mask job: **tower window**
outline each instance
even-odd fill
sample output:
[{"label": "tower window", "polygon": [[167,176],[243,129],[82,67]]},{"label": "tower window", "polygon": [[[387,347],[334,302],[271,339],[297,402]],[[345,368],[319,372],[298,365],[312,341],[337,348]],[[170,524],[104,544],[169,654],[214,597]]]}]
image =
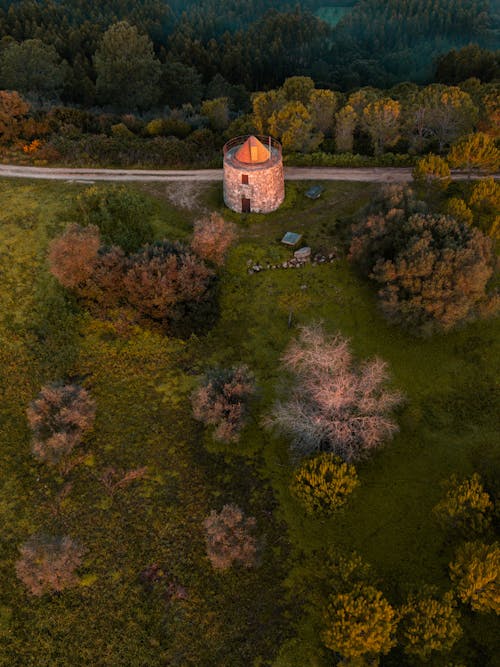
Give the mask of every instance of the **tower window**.
[{"label": "tower window", "polygon": [[242,180],[241,179],[242,184],[249,184],[248,175],[243,174],[241,178]]}]

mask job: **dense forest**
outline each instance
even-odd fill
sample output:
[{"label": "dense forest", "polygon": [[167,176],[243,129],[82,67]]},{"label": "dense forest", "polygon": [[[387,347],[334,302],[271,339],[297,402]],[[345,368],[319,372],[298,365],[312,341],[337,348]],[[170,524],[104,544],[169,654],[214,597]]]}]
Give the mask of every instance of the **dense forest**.
[{"label": "dense forest", "polygon": [[[348,90],[368,84],[385,88],[405,79],[422,83],[434,80],[437,57],[472,42],[489,51],[499,47],[499,18],[494,5],[487,0],[441,0],[433,4],[420,0],[392,0],[382,3],[377,0],[341,0],[325,4],[319,0],[308,0],[299,4],[275,1],[271,10],[263,0],[244,2],[240,0],[206,0],[202,3],[173,1],[168,4],[159,0],[111,0],[94,4],[77,0],[41,0],[1,0],[0,5],[0,49],[2,53],[23,47],[24,68],[28,59],[50,61],[57,72],[52,87],[42,86],[34,91],[43,97],[59,94],[64,102],[92,105],[106,102],[96,86],[98,75],[98,53],[104,33],[114,24],[125,20],[150,40],[160,76],[154,81],[158,88],[153,104],[176,106],[178,101],[170,97],[171,89],[187,89],[184,101],[193,102],[207,96],[207,88],[217,75],[233,86],[244,86],[247,91],[264,90],[281,84],[287,76],[310,75],[320,86],[336,90]],[[12,77],[4,61],[0,67],[0,86],[7,87]],[[498,76],[498,69],[489,67],[487,77]],[[472,62],[467,76],[477,76]],[[338,18],[329,22],[319,19],[330,15]]]}]

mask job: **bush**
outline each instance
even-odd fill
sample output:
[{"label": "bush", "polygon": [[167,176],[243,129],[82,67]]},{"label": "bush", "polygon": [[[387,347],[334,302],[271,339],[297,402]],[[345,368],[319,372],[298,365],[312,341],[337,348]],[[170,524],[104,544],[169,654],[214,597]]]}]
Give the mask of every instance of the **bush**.
[{"label": "bush", "polygon": [[492,546],[478,541],[474,542],[467,542],[458,549],[454,562],[450,564],[450,576],[455,585],[458,597],[465,603],[470,604],[473,610],[481,612],[495,611],[496,615],[500,614],[500,543],[496,542]]},{"label": "bush", "polygon": [[52,592],[60,592],[67,588],[77,585],[80,580],[74,572],[81,564],[84,550],[69,537],[52,537],[38,534],[32,536],[20,549],[21,556],[15,564],[16,573],[18,577],[32,595],[38,596]]},{"label": "bush", "polygon": [[63,286],[81,295],[85,290],[88,280],[94,271],[97,263],[98,250],[101,244],[99,230],[94,224],[83,228],[77,224],[70,224],[62,235],[52,240],[49,246],[49,252],[48,256],[50,271]]},{"label": "bush", "polygon": [[449,651],[462,634],[453,594],[448,592],[441,600],[433,589],[426,589],[418,596],[410,596],[406,605],[401,608],[399,626],[400,640],[406,653],[411,656],[415,656],[423,661],[427,661],[434,652]]},{"label": "bush", "polygon": [[359,483],[355,467],[344,462],[340,458],[328,453],[323,453],[303,463],[296,473],[291,488],[292,493],[303,503],[308,513],[318,513],[329,514],[343,505],[347,500],[349,496]]},{"label": "bush", "polygon": [[55,383],[43,387],[37,399],[33,401],[27,410],[28,421],[33,433],[33,453],[40,460],[53,465],[69,455],[75,446],[80,444],[83,436],[93,425],[95,414],[95,404],[86,390],[75,384],[66,385]]},{"label": "bush", "polygon": [[226,570],[235,562],[249,568],[255,564],[257,549],[256,539],[251,534],[256,524],[255,519],[251,517],[246,518],[240,508],[232,504],[226,504],[218,514],[214,509],[203,522],[208,557],[215,569]]},{"label": "bush", "polygon": [[184,307],[188,304],[206,299],[210,279],[213,274],[200,260],[179,244],[173,244],[166,240],[151,245],[147,245],[129,259],[124,279],[124,286],[126,297],[131,305],[141,313],[164,324],[181,316]]},{"label": "bush", "polygon": [[459,480],[454,474],[445,485],[447,491],[445,496],[433,509],[434,514],[441,525],[445,528],[460,532],[466,536],[475,532],[480,533],[487,529],[491,522],[491,512],[494,507],[489,495],[485,491],[478,474],[474,473],[470,479]]},{"label": "bush", "polygon": [[323,643],[333,651],[348,659],[357,659],[364,656],[376,656],[381,653],[386,654],[395,644],[394,634],[397,622],[395,611],[383,596],[381,592],[370,586],[359,584],[348,593],[342,593],[329,596],[328,606],[324,612],[324,620],[326,627],[322,634]]},{"label": "bush", "polygon": [[228,369],[213,369],[207,373],[200,386],[192,395],[193,417],[207,425],[214,426],[214,439],[226,443],[237,442],[246,419],[249,399],[255,392],[255,383],[252,375],[246,366],[241,366]]},{"label": "bush", "polygon": [[205,217],[195,222],[193,238],[191,244],[192,249],[200,258],[210,261],[219,266],[223,265],[226,253],[231,244],[236,240],[236,227],[233,223],[229,223],[224,220],[220,214],[213,212],[209,217]]},{"label": "bush", "polygon": [[385,386],[388,380],[387,364],[378,358],[359,364],[355,363],[349,348],[348,340],[337,334],[330,339],[320,326],[302,327],[298,340],[293,340],[283,357],[284,367],[294,375],[292,397],[286,402],[277,404],[266,423],[293,437],[292,447],[302,456],[317,452],[331,452],[349,462],[362,458],[397,431],[397,426],[390,413],[402,400],[400,393],[388,391]]},{"label": "bush", "polygon": [[447,331],[459,324],[474,319],[488,301],[487,286],[493,274],[494,258],[491,241],[479,231],[445,216],[416,214],[404,219],[388,214],[384,216],[372,216],[353,228],[353,237],[350,250],[350,259],[358,264],[373,280],[382,285],[379,294],[382,309],[389,321],[400,324],[418,334],[430,334],[436,331]]},{"label": "bush", "polygon": [[442,158],[432,154],[419,159],[412,173],[414,181],[419,185],[426,188],[432,188],[438,190],[446,190],[451,182],[450,175],[450,170],[446,161]]},{"label": "bush", "polygon": [[152,212],[151,204],[148,199],[124,186],[99,187],[93,186],[83,191],[77,198],[78,209],[85,225],[94,225],[99,228],[104,244],[120,246],[126,253],[133,252],[153,239],[154,232],[149,219]]}]

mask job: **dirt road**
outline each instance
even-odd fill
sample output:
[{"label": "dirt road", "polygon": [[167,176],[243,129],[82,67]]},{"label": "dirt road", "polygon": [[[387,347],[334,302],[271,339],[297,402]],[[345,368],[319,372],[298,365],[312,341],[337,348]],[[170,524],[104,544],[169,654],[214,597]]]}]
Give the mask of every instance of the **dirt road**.
[{"label": "dirt road", "polygon": [[[0,177],[24,178],[71,181],[78,182],[109,181],[173,182],[178,181],[192,181],[199,182],[218,181],[222,180],[222,169],[192,170],[163,170],[111,169],[35,167],[10,165],[0,165]],[[411,168],[342,168],[320,167],[285,167],[285,180],[323,180],[394,183],[411,181]],[[459,180],[467,179],[466,175],[459,173],[453,173],[452,178]]]}]

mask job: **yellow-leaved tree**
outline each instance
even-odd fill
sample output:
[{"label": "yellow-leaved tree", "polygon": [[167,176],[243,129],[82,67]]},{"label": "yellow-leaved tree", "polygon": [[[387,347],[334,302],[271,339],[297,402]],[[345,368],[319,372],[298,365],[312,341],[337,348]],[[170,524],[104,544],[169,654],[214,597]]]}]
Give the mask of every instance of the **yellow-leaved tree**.
[{"label": "yellow-leaved tree", "polygon": [[496,542],[490,545],[477,541],[465,543],[459,547],[454,561],[450,565],[450,576],[455,586],[457,594],[461,601],[472,606],[473,610],[481,612],[495,612],[498,616],[500,612],[500,543]]},{"label": "yellow-leaved tree", "polygon": [[383,98],[370,103],[364,108],[362,118],[362,125],[371,137],[375,154],[381,154],[385,148],[392,146],[398,141],[400,134],[400,120],[401,106],[399,102],[388,98]]},{"label": "yellow-leaved tree", "polygon": [[500,167],[500,150],[496,149],[495,141],[488,135],[481,132],[477,132],[460,138],[457,142],[453,144],[448,155],[448,161],[451,167],[464,170],[470,175],[473,171],[490,173],[497,171]]}]

